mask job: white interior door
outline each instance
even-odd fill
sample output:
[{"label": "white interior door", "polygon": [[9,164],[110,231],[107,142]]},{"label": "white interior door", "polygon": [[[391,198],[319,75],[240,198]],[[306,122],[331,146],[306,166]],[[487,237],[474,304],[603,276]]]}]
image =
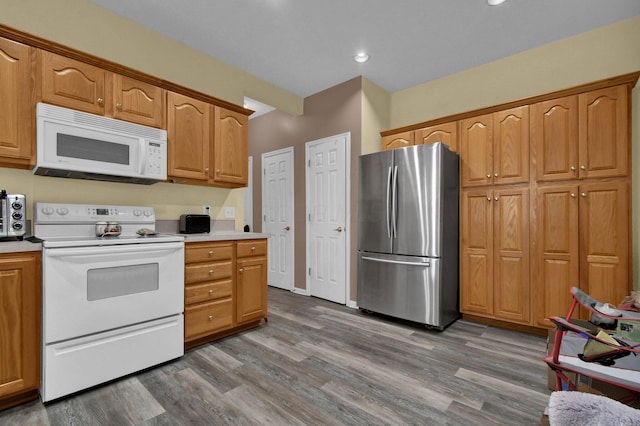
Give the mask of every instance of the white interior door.
[{"label": "white interior door", "polygon": [[347,299],[348,265],[347,257],[348,237],[347,229],[348,217],[348,158],[350,139],[349,133],[306,143],[307,177],[306,181],[307,207],[307,286],[311,295],[339,303],[345,304]]},{"label": "white interior door", "polygon": [[243,193],[244,199],[244,207],[243,222],[243,226],[249,228],[249,231],[254,232],[253,219],[253,160],[252,156],[248,156],[248,184]]},{"label": "white interior door", "polygon": [[294,210],[293,197],[294,193],[293,178],[293,146],[285,149],[262,154],[262,171],[263,175],[262,196],[263,232],[270,234],[268,241],[268,285],[293,291],[294,287],[294,252],[293,248],[294,234]]}]

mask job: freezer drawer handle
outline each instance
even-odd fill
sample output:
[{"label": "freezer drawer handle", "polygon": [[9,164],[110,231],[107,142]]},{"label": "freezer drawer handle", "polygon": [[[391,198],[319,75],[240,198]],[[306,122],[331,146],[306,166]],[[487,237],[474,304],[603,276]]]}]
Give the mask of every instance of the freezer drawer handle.
[{"label": "freezer drawer handle", "polygon": [[398,261],[389,260],[369,257],[363,256],[362,259],[376,262],[397,264],[413,266],[430,267],[430,263],[428,262],[420,263],[416,262]]}]

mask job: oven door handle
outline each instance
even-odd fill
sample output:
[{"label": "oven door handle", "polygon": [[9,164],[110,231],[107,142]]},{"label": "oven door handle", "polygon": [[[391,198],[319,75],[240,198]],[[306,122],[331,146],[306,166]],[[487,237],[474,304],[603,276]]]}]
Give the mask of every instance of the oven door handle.
[{"label": "oven door handle", "polygon": [[172,243],[159,243],[137,244],[97,246],[66,248],[44,248],[47,257],[76,256],[83,256],[85,257],[97,255],[122,254],[127,253],[140,253],[146,255],[156,252],[166,252],[178,250],[184,248],[184,242],[176,242]]}]

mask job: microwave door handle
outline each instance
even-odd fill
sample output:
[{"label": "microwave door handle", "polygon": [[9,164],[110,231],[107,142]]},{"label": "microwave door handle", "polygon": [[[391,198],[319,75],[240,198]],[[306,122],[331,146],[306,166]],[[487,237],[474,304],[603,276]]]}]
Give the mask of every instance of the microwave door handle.
[{"label": "microwave door handle", "polygon": [[140,140],[139,147],[139,157],[140,161],[139,162],[140,164],[139,175],[142,176],[145,174],[146,164],[147,158],[145,154],[145,148],[146,144],[144,139],[140,137],[139,142]]}]

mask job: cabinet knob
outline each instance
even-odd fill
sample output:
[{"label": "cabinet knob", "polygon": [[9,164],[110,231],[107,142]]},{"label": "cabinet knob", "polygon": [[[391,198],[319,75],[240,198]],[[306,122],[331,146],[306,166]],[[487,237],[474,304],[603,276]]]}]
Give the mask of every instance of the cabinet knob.
[{"label": "cabinet knob", "polygon": [[211,314],[208,318],[209,321],[212,321],[213,320],[213,316]]},{"label": "cabinet knob", "polygon": [[211,294],[212,296],[214,292],[211,288],[209,291],[210,296]]},{"label": "cabinet knob", "polygon": [[243,273],[244,269],[242,268],[240,268],[239,271],[241,273]]},{"label": "cabinet knob", "polygon": [[204,169],[205,173],[208,174],[209,172],[209,168],[208,167]]},{"label": "cabinet knob", "polygon": [[498,173],[494,173],[494,177],[498,177],[500,175]]},{"label": "cabinet knob", "polygon": [[584,171],[585,169],[586,171],[586,166],[584,165],[582,165],[581,164],[580,169]]},{"label": "cabinet knob", "polygon": [[487,196],[487,201],[491,201],[492,197],[491,199],[491,196]]},{"label": "cabinet knob", "polygon": [[221,169],[216,169],[216,174],[220,174],[221,173]]},{"label": "cabinet knob", "polygon": [[209,252],[209,256],[213,256],[214,253],[213,250],[210,250]]},{"label": "cabinet knob", "polygon": [[487,174],[486,176],[488,180],[489,179],[491,178],[491,174]]},{"label": "cabinet knob", "polygon": [[252,252],[256,250],[256,247],[254,246],[252,246],[251,249]]},{"label": "cabinet knob", "polygon": [[576,195],[575,193],[571,193],[570,195],[573,199],[574,197],[575,199]]},{"label": "cabinet knob", "polygon": [[582,197],[586,197],[588,195],[584,192],[582,192],[581,195]]},{"label": "cabinet knob", "polygon": [[99,105],[103,105],[104,104],[104,100],[103,98],[99,98],[98,97],[97,102]]},{"label": "cabinet knob", "polygon": [[493,198],[495,199],[493,200],[498,201],[499,199],[499,197],[497,196]]},{"label": "cabinet knob", "polygon": [[209,270],[209,274],[212,275],[214,274],[214,271],[213,270]]},{"label": "cabinet knob", "polygon": [[576,167],[575,166],[571,166],[570,169],[571,171],[575,171],[576,169]]},{"label": "cabinet knob", "polygon": [[122,109],[122,103],[118,102],[119,103],[115,103],[117,104],[115,105],[118,110]]}]

